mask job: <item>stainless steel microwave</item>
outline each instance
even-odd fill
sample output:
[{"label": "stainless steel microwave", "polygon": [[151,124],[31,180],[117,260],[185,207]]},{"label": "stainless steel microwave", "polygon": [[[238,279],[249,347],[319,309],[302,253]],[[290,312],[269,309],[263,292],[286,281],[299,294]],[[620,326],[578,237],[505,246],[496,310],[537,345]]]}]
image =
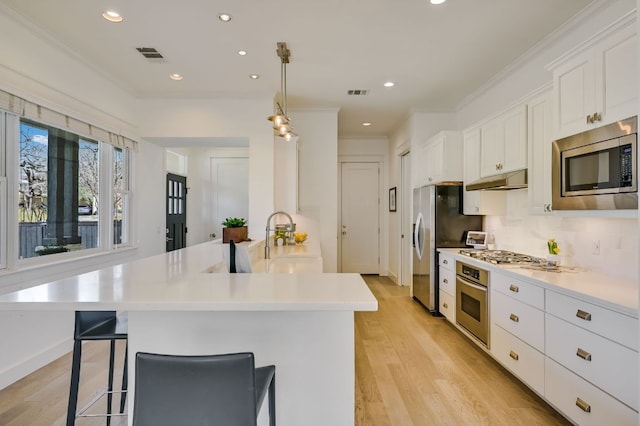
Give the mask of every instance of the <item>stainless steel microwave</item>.
[{"label": "stainless steel microwave", "polygon": [[557,210],[605,210],[638,209],[637,144],[637,116],[554,141],[552,151],[552,209]]}]

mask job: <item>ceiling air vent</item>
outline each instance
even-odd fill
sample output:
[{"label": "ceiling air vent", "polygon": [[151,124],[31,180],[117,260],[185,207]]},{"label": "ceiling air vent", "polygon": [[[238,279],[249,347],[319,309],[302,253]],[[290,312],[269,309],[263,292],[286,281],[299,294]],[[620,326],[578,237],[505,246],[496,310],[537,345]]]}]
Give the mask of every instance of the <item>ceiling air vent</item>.
[{"label": "ceiling air vent", "polygon": [[350,96],[362,96],[367,95],[369,90],[365,89],[351,89],[353,90],[348,90],[347,94]]},{"label": "ceiling air vent", "polygon": [[141,47],[140,48],[136,48],[145,58],[151,62],[155,63],[159,63],[164,62],[166,61],[162,54],[155,49],[156,48]]}]

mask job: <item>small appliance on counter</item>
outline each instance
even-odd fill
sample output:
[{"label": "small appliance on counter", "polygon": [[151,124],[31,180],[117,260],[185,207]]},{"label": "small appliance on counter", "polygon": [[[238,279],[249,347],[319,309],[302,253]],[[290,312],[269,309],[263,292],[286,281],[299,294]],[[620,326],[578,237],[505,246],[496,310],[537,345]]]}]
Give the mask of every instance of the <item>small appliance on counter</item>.
[{"label": "small appliance on counter", "polygon": [[466,245],[474,248],[475,249],[486,249],[488,240],[487,232],[479,231],[468,231],[466,239]]}]

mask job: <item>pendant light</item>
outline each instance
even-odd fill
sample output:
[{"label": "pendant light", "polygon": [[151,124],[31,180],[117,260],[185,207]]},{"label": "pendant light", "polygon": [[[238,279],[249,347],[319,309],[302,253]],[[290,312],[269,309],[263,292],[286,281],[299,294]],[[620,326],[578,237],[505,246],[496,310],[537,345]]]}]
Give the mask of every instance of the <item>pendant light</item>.
[{"label": "pendant light", "polygon": [[277,135],[288,141],[294,140],[298,135],[292,131],[292,124],[287,114],[286,74],[286,66],[289,62],[290,52],[285,42],[278,42],[276,52],[281,61],[281,78],[280,101],[276,103],[276,110],[274,114],[268,117],[269,121],[273,122],[273,128],[276,132]]}]

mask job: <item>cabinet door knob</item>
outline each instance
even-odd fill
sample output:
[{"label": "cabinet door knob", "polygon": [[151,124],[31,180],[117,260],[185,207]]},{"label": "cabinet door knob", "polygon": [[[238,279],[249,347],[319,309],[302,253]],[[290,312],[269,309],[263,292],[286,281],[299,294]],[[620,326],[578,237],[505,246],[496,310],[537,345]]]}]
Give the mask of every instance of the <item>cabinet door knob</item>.
[{"label": "cabinet door knob", "polygon": [[587,361],[591,361],[592,359],[592,357],[590,353],[580,348],[578,348],[576,355],[581,358]]},{"label": "cabinet door knob", "polygon": [[443,307],[446,309],[448,309],[448,305],[445,301],[445,303],[443,303]]},{"label": "cabinet door knob", "polygon": [[591,314],[585,311],[578,309],[576,315],[576,317],[586,321],[591,321]]},{"label": "cabinet door knob", "polygon": [[593,114],[593,119],[594,123],[596,121],[600,121],[602,120],[601,113],[597,112]]},{"label": "cabinet door knob", "polygon": [[509,356],[513,359],[517,361],[519,359],[519,355],[515,352],[514,351],[510,351],[510,352]]},{"label": "cabinet door knob", "polygon": [[585,412],[590,413],[591,411],[591,409],[590,404],[589,404],[580,398],[578,397],[576,400],[576,406],[577,406]]},{"label": "cabinet door knob", "polygon": [[592,115],[588,115],[586,118],[586,122],[589,124],[591,124],[595,121],[594,120]]},{"label": "cabinet door knob", "polygon": [[447,284],[448,283],[448,279],[446,278],[444,278],[443,281],[443,283]]},{"label": "cabinet door knob", "polygon": [[515,285],[511,284],[513,285],[510,285],[509,290],[513,292],[519,292],[519,287]]},{"label": "cabinet door knob", "polygon": [[509,317],[511,321],[515,322],[519,322],[519,317],[516,315],[512,313],[511,315],[510,313],[510,317]]},{"label": "cabinet door knob", "polygon": [[448,264],[448,260],[446,259],[444,259],[443,262],[443,264]]}]

